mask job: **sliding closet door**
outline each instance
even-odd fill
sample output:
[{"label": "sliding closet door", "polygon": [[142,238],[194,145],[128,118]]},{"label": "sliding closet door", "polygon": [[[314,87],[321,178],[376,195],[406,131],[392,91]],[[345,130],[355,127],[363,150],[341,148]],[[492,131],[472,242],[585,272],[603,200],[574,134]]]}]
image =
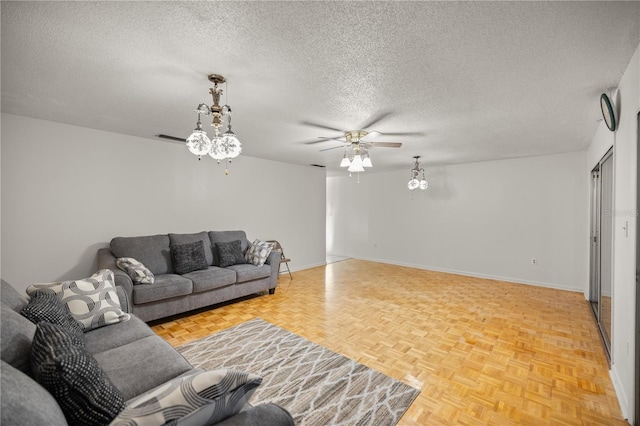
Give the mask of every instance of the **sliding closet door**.
[{"label": "sliding closet door", "polygon": [[592,171],[591,229],[591,254],[590,277],[590,300],[597,323],[602,336],[607,354],[610,358],[611,342],[612,302],[613,256],[613,153],[611,149]]}]

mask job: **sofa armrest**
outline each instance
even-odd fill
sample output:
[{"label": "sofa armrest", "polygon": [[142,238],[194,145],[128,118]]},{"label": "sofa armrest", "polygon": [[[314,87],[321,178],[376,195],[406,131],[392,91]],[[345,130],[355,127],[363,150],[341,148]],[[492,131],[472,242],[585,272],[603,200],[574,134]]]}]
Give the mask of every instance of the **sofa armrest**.
[{"label": "sofa armrest", "polygon": [[270,283],[268,288],[275,288],[277,285],[278,275],[279,277],[280,264],[282,256],[280,252],[272,251],[265,262],[265,264],[271,265]]},{"label": "sofa armrest", "polygon": [[125,300],[121,300],[122,308],[125,312],[130,313],[131,311],[131,303],[133,294],[133,283],[131,278],[128,274],[117,267],[116,263],[116,259],[109,248],[103,248],[98,250],[97,257],[97,263],[98,269],[108,269],[114,272],[114,279],[119,298],[122,299],[121,292],[117,290],[121,288],[124,294]]},{"label": "sofa armrest", "polygon": [[130,299],[127,294],[123,286],[120,286],[116,285],[116,293],[118,297],[121,306],[121,310],[126,313],[131,313],[131,306]]}]

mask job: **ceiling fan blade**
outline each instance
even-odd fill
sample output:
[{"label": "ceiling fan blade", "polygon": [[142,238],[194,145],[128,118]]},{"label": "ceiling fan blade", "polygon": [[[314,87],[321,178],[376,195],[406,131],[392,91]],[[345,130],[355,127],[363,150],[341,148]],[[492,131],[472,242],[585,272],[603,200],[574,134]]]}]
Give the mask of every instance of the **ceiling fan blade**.
[{"label": "ceiling fan blade", "polygon": [[186,142],[186,139],[173,136],[169,135],[162,134],[158,134],[157,137],[174,141],[182,142]]},{"label": "ceiling fan blade", "polygon": [[387,147],[398,148],[402,146],[402,143],[398,142],[369,142],[368,145],[372,147]]},{"label": "ceiling fan blade", "polygon": [[381,121],[388,116],[392,114],[391,111],[384,111],[380,113],[371,118],[360,127],[363,129],[367,129],[371,127]]},{"label": "ceiling fan blade", "polygon": [[329,141],[336,141],[343,142],[345,141],[337,138],[322,137],[318,137],[318,138],[314,140],[302,142],[305,144],[314,144]]},{"label": "ceiling fan blade", "polygon": [[345,148],[344,144],[343,146],[338,146],[329,148],[321,149],[320,152],[332,150],[341,148]]},{"label": "ceiling fan blade", "polygon": [[323,129],[330,130],[342,133],[344,133],[345,132],[341,129],[340,129],[326,125],[319,123],[315,123],[307,121],[302,121],[301,124],[305,125],[319,128]]},{"label": "ceiling fan blade", "polygon": [[381,135],[382,135],[382,133],[378,131],[373,130],[371,131],[370,131],[364,136],[359,140],[366,142],[366,141],[371,138],[375,138]]},{"label": "ceiling fan blade", "polygon": [[423,132],[385,132],[380,134],[388,136],[423,136],[426,134]]}]

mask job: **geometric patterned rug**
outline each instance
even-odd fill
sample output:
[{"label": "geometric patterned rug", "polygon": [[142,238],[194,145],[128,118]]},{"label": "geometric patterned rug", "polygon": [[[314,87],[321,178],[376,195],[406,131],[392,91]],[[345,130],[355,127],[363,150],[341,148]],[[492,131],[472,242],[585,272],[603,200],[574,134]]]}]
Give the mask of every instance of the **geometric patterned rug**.
[{"label": "geometric patterned rug", "polygon": [[263,320],[257,318],[196,341],[182,345],[176,349],[195,367],[207,369],[232,368],[260,375],[264,379],[249,402],[253,405],[269,402],[275,403],[287,409],[293,417],[296,425],[305,426],[346,425],[395,425],[420,392],[416,389]]}]

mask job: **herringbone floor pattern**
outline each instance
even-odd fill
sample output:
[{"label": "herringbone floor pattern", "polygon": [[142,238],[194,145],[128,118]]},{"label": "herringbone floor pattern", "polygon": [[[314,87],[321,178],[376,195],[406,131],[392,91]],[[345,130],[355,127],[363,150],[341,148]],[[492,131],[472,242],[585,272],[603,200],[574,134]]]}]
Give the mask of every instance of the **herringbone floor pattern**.
[{"label": "herringbone floor pattern", "polygon": [[282,275],[275,295],[259,296],[153,325],[153,329],[173,345],[177,346],[254,318],[259,317],[419,389],[421,393],[400,421],[399,425],[625,425],[609,376],[603,348],[588,304],[583,294],[356,260],[347,260],[295,273],[293,281]]}]

